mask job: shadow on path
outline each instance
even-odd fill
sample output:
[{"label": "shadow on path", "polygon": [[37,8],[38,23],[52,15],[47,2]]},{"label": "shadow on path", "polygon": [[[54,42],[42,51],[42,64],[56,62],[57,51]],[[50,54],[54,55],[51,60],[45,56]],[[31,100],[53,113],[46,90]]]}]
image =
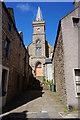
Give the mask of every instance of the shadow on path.
[{"label": "shadow on path", "polygon": [[27,115],[27,113],[26,115],[27,111],[22,111],[24,112],[21,112],[17,113],[19,112],[11,113],[3,117],[2,116],[2,120],[14,120],[23,119],[21,120],[26,119]]},{"label": "shadow on path", "polygon": [[[15,97],[11,102],[9,102],[8,104],[6,104],[6,106],[3,107],[3,109],[2,109],[2,113],[8,112],[27,103],[27,102],[29,102],[39,97],[42,97],[42,94],[44,94],[44,92],[42,92],[42,88],[39,89],[38,90],[36,89],[36,85],[37,87],[40,87],[39,82],[37,81],[37,84],[35,83],[35,87],[34,88],[30,88],[30,90],[28,89],[27,91],[24,92],[20,96]],[[37,86],[38,84],[39,86]],[[35,89],[34,89],[35,88]]]}]

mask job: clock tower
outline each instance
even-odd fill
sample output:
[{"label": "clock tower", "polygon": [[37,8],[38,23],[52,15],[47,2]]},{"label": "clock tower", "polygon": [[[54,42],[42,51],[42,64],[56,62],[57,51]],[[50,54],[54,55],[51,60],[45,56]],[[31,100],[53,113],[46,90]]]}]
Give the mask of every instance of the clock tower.
[{"label": "clock tower", "polygon": [[37,20],[33,21],[33,33],[32,38],[33,36],[32,44],[31,42],[28,46],[28,51],[30,56],[29,61],[30,66],[31,66],[34,77],[36,77],[36,79],[41,80],[43,80],[43,76],[45,76],[46,67],[45,66],[45,62],[46,58],[50,57],[50,55],[53,50],[53,46],[50,45],[45,39],[45,22],[42,18],[42,16],[41,11],[39,6],[38,9],[36,19]]},{"label": "clock tower", "polygon": [[46,21],[42,20],[42,15],[40,9],[40,7],[38,7],[38,13],[37,11],[36,21],[33,21],[33,44],[35,44],[35,49],[36,49],[37,45],[36,47],[38,40],[41,44],[41,51],[40,55],[36,53],[39,52],[39,48],[37,51],[35,50],[36,52],[34,52],[36,56],[45,56],[45,22]]}]

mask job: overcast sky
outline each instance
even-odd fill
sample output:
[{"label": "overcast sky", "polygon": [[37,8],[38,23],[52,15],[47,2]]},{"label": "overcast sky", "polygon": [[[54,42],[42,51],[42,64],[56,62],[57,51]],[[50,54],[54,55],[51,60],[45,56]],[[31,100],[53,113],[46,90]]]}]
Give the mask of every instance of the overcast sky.
[{"label": "overcast sky", "polygon": [[7,2],[5,3],[7,7],[9,7],[13,8],[14,12],[15,19],[16,23],[16,28],[17,26],[18,31],[22,31],[23,33],[23,38],[25,46],[28,46],[32,41],[32,34],[33,32],[32,21],[36,19],[37,12],[38,6],[40,6],[43,18],[45,21],[45,27],[46,39],[50,44],[54,46],[54,45],[56,38],[57,31],[58,27],[59,20],[68,13],[74,9],[73,3],[71,2]]}]

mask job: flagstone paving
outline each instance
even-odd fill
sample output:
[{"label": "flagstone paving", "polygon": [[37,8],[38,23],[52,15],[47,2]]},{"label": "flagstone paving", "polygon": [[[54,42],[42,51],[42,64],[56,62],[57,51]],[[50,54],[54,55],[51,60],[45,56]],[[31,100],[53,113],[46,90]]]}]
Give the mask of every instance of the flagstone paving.
[{"label": "flagstone paving", "polygon": [[[58,93],[53,92],[49,90],[44,90],[42,91],[29,91],[25,92],[22,96],[17,97],[12,103],[9,104],[11,105],[7,105],[3,110],[4,112],[2,116],[5,116],[2,118],[62,118],[59,113],[60,112],[64,112],[65,108],[64,109],[64,105],[57,94]],[[13,108],[11,111],[11,107]]]}]

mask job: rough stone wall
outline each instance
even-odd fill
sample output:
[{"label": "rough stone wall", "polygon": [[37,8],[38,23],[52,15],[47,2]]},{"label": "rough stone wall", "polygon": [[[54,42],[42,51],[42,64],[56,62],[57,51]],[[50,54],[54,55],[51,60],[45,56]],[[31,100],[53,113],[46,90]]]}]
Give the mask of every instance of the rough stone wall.
[{"label": "rough stone wall", "polygon": [[51,58],[52,56],[53,51],[54,47],[47,41],[45,41],[45,53],[47,58]]},{"label": "rough stone wall", "polygon": [[[2,3],[0,1],[0,95],[2,95],[2,86],[1,88],[2,80],[2,76],[1,78],[2,74]],[[2,108],[2,100],[0,96],[0,108]],[[1,111],[2,111],[2,110],[1,109]],[[1,114],[2,114],[2,113],[1,112]]]},{"label": "rough stone wall", "polygon": [[[20,45],[20,38],[19,34],[16,29],[12,21],[11,22],[11,32],[9,31],[8,26],[8,22],[9,18],[11,21],[11,19],[7,11],[7,9],[4,5],[3,3],[2,14],[2,62],[3,66],[8,67],[9,69],[9,76],[8,80],[7,93],[7,101],[12,99],[15,95],[17,95],[25,89],[26,89],[27,83],[29,80],[29,56],[26,50],[23,42],[21,40],[21,48]],[[6,38],[7,37],[10,42],[10,47],[9,52],[10,50],[9,57],[5,57],[4,54]],[[25,51],[26,53],[26,62],[25,59]],[[20,59],[19,61],[19,57],[20,55]],[[25,75],[25,80],[24,78]]]},{"label": "rough stone wall", "polygon": [[2,3],[0,1],[0,64],[2,64]]},{"label": "rough stone wall", "polygon": [[64,55],[63,42],[62,33],[61,28],[59,34],[57,41],[57,45],[56,45],[54,58],[55,64],[55,79],[54,77],[56,84],[56,91],[59,95],[63,101],[65,105],[67,103],[66,92],[66,87],[65,78],[64,65]]},{"label": "rough stone wall", "polygon": [[33,77],[32,70],[31,66],[29,64],[29,81],[33,81]]}]

